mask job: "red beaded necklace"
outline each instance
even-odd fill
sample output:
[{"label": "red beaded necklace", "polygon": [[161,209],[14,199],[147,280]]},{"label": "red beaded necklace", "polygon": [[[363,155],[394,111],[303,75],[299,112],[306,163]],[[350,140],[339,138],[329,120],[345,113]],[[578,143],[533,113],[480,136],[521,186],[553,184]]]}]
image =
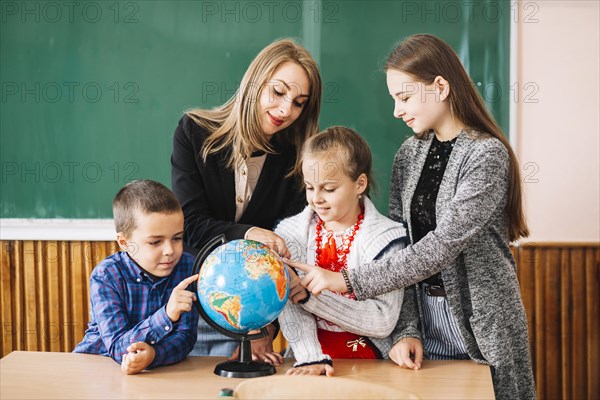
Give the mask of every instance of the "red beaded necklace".
[{"label": "red beaded necklace", "polygon": [[347,256],[349,252],[356,233],[359,229],[364,217],[364,205],[361,204],[360,211],[358,218],[351,230],[350,234],[342,236],[342,244],[338,250],[333,233],[330,233],[326,244],[322,248],[323,234],[323,228],[324,224],[320,217],[317,216],[316,236],[315,240],[316,246],[316,264],[321,267],[333,271],[338,272],[343,269],[347,269]]}]

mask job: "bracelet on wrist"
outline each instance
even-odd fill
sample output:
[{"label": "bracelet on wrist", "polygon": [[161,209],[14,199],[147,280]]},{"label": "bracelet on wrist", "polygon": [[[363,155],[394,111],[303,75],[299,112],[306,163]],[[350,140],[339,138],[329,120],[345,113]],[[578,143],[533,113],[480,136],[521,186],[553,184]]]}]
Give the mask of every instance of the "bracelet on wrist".
[{"label": "bracelet on wrist", "polygon": [[347,270],[346,269],[342,269],[341,272],[347,288],[347,292],[350,294],[354,293],[353,292],[353,288],[351,284],[350,280],[347,274]]}]

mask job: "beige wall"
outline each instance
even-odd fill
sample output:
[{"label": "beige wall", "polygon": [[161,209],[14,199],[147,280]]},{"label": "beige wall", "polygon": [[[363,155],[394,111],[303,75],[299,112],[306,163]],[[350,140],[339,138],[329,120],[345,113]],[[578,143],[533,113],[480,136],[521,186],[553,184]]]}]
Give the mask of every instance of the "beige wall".
[{"label": "beige wall", "polygon": [[600,44],[599,1],[564,1],[542,0],[520,2],[520,12],[517,30],[517,77],[520,94],[516,108],[516,150],[522,167],[527,215],[532,234],[526,241],[532,242],[600,241],[600,164],[600,116],[599,54]]}]

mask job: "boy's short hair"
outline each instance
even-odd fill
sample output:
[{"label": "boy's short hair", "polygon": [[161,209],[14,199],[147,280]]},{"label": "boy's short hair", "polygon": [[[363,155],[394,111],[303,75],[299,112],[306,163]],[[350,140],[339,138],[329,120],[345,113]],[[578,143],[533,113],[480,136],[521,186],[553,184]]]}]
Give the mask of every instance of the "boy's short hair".
[{"label": "boy's short hair", "polygon": [[171,190],[162,184],[152,180],[135,180],[127,184],[119,190],[112,203],[113,213],[116,231],[121,233],[127,238],[136,228],[136,214],[139,212],[146,213],[162,213],[169,214],[181,211],[181,207],[179,202]]}]

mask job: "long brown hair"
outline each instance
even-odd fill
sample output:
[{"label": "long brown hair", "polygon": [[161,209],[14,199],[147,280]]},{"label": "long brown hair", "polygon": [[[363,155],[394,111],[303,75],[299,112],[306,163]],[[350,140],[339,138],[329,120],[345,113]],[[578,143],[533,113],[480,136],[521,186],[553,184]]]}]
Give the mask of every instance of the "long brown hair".
[{"label": "long brown hair", "polygon": [[255,150],[273,154],[273,149],[263,132],[259,117],[258,108],[259,95],[277,68],[287,62],[294,62],[306,71],[310,86],[308,99],[298,119],[283,131],[276,134],[276,139],[290,142],[296,145],[297,161],[291,174],[299,174],[301,170],[300,155],[302,146],[306,139],[318,132],[318,118],[320,110],[322,86],[318,65],[308,51],[291,39],[282,39],[275,41],[261,51],[253,60],[246,71],[235,94],[224,104],[211,110],[197,109],[190,110],[186,113],[200,126],[208,131],[209,135],[205,141],[201,154],[204,160],[211,154],[227,149],[231,149],[227,167],[234,168],[251,156]]},{"label": "long brown hair", "polygon": [[[510,161],[508,196],[505,211],[507,216],[509,240],[513,241],[519,238],[528,236],[529,232],[523,210],[521,180],[519,165],[513,150],[498,125],[485,106],[480,94],[475,90],[473,83],[468,75],[454,50],[445,42],[434,35],[426,34],[418,34],[409,37],[397,45],[387,60],[385,66],[386,71],[390,69],[402,72],[425,84],[431,84],[437,76],[441,76],[449,82],[450,92],[448,99],[451,115],[474,133],[480,135],[488,134],[500,140],[507,150]],[[424,132],[416,137],[422,140],[428,132]]]}]

